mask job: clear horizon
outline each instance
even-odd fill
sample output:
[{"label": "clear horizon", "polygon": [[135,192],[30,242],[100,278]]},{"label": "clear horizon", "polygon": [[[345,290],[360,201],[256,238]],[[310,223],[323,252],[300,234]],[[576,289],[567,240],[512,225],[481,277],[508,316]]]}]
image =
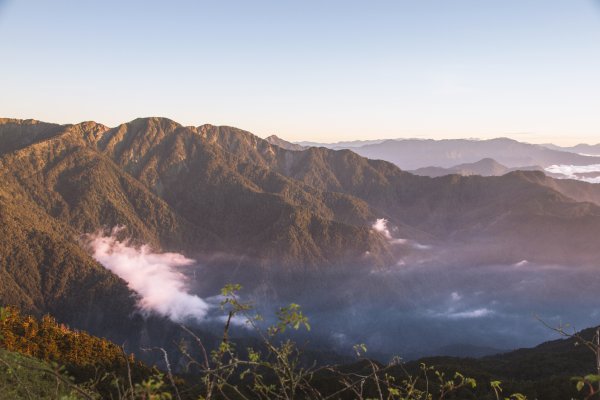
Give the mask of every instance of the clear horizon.
[{"label": "clear horizon", "polygon": [[213,124],[234,126],[264,137],[274,134],[288,141],[330,142],[403,138],[444,139],[509,137],[522,142],[567,145],[600,143],[600,75],[600,8],[598,0],[505,1],[479,2],[475,0],[361,3],[357,1],[309,2],[290,4],[263,1],[218,3],[183,1],[165,3],[152,1],[56,2],[0,0],[0,37],[0,50],[11,61],[0,64],[0,116],[70,124],[90,119],[111,126],[143,116],[165,116],[185,125]]}]

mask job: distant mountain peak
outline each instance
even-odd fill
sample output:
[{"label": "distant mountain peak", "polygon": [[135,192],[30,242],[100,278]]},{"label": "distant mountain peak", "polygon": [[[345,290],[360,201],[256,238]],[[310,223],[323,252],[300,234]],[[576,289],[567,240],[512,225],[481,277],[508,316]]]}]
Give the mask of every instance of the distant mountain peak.
[{"label": "distant mountain peak", "polygon": [[305,147],[299,144],[289,142],[275,135],[270,136],[264,139],[271,144],[287,150],[298,151],[302,151],[306,149]]},{"label": "distant mountain peak", "polygon": [[487,157],[489,158],[484,158],[477,162],[475,163],[478,164],[485,164],[502,165],[496,161],[492,158],[491,158]]},{"label": "distant mountain peak", "polygon": [[517,171],[520,172],[526,171],[544,176],[543,168],[538,166],[531,166],[510,168],[498,162],[492,158],[485,158],[475,162],[460,164],[449,168],[435,167],[426,167],[417,169],[411,172],[418,175],[425,176],[436,177],[453,174],[468,176],[474,175],[487,176],[500,176],[508,173]]}]

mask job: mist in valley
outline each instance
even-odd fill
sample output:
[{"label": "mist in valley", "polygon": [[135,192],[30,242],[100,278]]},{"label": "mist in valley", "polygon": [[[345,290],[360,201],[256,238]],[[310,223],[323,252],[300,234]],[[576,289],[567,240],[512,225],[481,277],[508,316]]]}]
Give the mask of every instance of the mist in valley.
[{"label": "mist in valley", "polygon": [[[600,286],[600,277],[593,266],[544,265],[523,260],[501,265],[478,262],[472,248],[468,260],[460,256],[466,249],[400,240],[379,219],[372,227],[402,248],[397,263],[386,267],[373,267],[367,263],[313,270],[293,270],[259,267],[244,259],[233,259],[215,255],[194,259],[175,253],[156,253],[145,246],[139,247],[111,236],[98,234],[88,238],[88,245],[98,261],[125,280],[139,296],[138,306],[145,315],[154,314],[168,317],[173,321],[217,334],[223,330],[224,314],[220,306],[220,288],[229,283],[241,283],[240,300],[252,303],[256,311],[264,317],[263,328],[273,323],[276,310],[292,302],[301,305],[312,326],[309,333],[299,332],[292,334],[306,349],[331,350],[342,356],[351,356],[353,344],[365,343],[371,356],[385,360],[396,354],[406,360],[429,355],[481,356],[522,347],[530,347],[558,336],[543,323],[553,326],[569,324],[577,330],[600,323],[600,313],[595,306],[596,294]],[[253,336],[253,332],[240,317],[233,322],[232,335],[240,337]]]}]

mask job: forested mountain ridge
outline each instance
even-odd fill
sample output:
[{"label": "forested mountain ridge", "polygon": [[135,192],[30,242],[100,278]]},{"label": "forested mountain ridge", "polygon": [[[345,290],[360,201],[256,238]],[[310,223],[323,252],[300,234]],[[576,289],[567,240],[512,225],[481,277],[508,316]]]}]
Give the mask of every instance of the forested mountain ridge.
[{"label": "forested mountain ridge", "polygon": [[516,172],[501,177],[449,176],[433,179],[411,175],[386,162],[366,159],[348,150],[335,151],[323,148],[309,148],[303,151],[285,150],[240,129],[207,125],[188,128],[165,118],[142,118],[111,128],[92,122],[64,126],[28,121],[3,120],[0,138],[2,145],[1,172],[6,188],[25,196],[47,212],[80,232],[89,232],[103,227],[126,226],[130,236],[160,248],[200,253],[204,251],[224,251],[251,257],[262,263],[316,265],[340,263],[340,259],[356,259],[366,252],[376,255],[379,263],[390,262],[390,244],[369,228],[376,218],[387,218],[402,237],[435,242],[470,240],[474,236],[492,241],[535,225],[553,220],[566,234],[570,225],[585,226],[583,219],[598,218],[598,190],[592,185],[568,181],[557,181],[535,172],[526,173]]},{"label": "forested mountain ridge", "polygon": [[3,239],[0,243],[0,299],[3,305],[14,305],[33,314],[51,313],[62,321],[69,322],[80,328],[102,333],[116,340],[124,340],[127,332],[135,323],[129,319],[135,308],[135,295],[127,288],[126,283],[98,264],[77,242],[77,232],[70,227],[47,215],[34,204],[22,198],[15,201],[8,200],[3,190],[0,194],[0,229]]},{"label": "forested mountain ridge", "polygon": [[[263,192],[282,197],[296,205],[305,206],[313,212],[346,223],[367,225],[379,217],[385,217],[398,227],[402,236],[434,241],[469,240],[473,235],[495,241],[500,234],[510,240],[521,224],[526,228],[537,223],[536,219],[586,214],[597,215],[594,205],[575,205],[570,196],[572,191],[577,201],[597,199],[595,195],[585,194],[595,192],[595,187],[554,181],[538,173],[515,173],[496,179],[484,179],[477,177],[428,179],[411,175],[384,161],[368,160],[348,150],[334,151],[323,148],[310,148],[304,151],[289,151],[272,145],[248,132],[234,128],[206,125],[196,128],[187,128],[163,119],[140,119],[113,129],[110,142],[153,153],[147,166],[141,157],[137,164],[114,150],[115,144],[99,144],[101,148],[158,194],[166,181],[169,186],[168,193],[177,193],[178,202],[166,199],[173,207],[186,209],[182,214],[193,213],[189,206],[206,194],[206,189],[217,179],[219,187],[212,186],[210,191],[227,189],[232,185],[222,185],[229,179],[243,183],[243,187],[258,187],[262,192],[263,201],[269,201]],[[168,160],[181,159],[177,167],[159,167],[158,147],[166,142],[163,137],[174,137]],[[191,182],[199,187],[200,193],[178,192]],[[222,209],[198,217],[204,221],[215,215],[222,216],[227,213]],[[188,167],[189,163],[203,160],[204,166]],[[226,203],[232,199],[232,194],[220,199]],[[566,221],[561,229],[569,229],[568,224],[578,221]],[[221,229],[218,221],[210,224]],[[227,205],[227,209],[235,209],[237,205]],[[238,241],[247,233],[242,231]],[[220,231],[228,235],[236,232]],[[232,165],[226,171],[223,165]],[[515,241],[523,240],[517,235]],[[563,190],[569,184],[569,190]]]},{"label": "forested mountain ridge", "polygon": [[[130,235],[142,241],[164,248],[200,252],[204,249],[237,252],[261,258],[272,258],[281,247],[271,243],[283,237],[284,241],[300,243],[304,246],[289,258],[290,250],[280,256],[284,261],[312,264],[321,263],[329,252],[323,249],[339,231],[346,238],[353,237],[345,248],[362,252],[369,250],[369,243],[376,245],[378,239],[366,228],[351,226],[336,219],[328,204],[341,204],[339,213],[355,219],[360,217],[359,212],[348,212],[343,209],[345,196],[318,193],[258,166],[245,164],[219,146],[207,145],[205,140],[192,130],[168,123],[165,131],[161,125],[145,127],[140,137],[134,120],[132,127],[107,130],[92,123],[68,126],[59,134],[2,157],[3,172],[9,185],[17,187],[53,216],[59,218],[82,232],[89,232],[103,227],[126,226]],[[308,234],[309,228],[319,237],[318,244]],[[356,208],[365,213],[365,204],[359,204]],[[339,248],[331,254],[343,257]],[[137,123],[158,121],[151,118]]]},{"label": "forested mountain ridge", "polygon": [[[559,263],[592,263],[599,255],[593,238],[600,237],[600,196],[596,186],[574,181],[556,181],[539,172],[515,172],[499,177],[468,176],[422,177],[405,172],[388,162],[366,159],[351,151],[311,148],[301,151],[285,150],[238,128],[209,126],[186,127],[164,118],[142,118],[111,128],[92,122],[69,125],[48,124],[29,120],[2,120],[0,124],[0,202],[4,236],[0,256],[3,262],[0,298],[3,304],[16,304],[33,313],[52,312],[59,318],[68,317],[86,329],[112,325],[102,320],[109,301],[120,302],[123,316],[133,311],[135,302],[125,284],[94,262],[79,242],[82,234],[125,225],[121,235],[159,250],[178,251],[201,260],[203,255],[220,254],[243,258],[244,265],[265,268],[282,273],[329,268],[379,268],[395,264],[399,257],[429,250],[443,262],[482,263],[512,263],[524,260]],[[387,233],[371,227],[380,217],[390,221]]]}]

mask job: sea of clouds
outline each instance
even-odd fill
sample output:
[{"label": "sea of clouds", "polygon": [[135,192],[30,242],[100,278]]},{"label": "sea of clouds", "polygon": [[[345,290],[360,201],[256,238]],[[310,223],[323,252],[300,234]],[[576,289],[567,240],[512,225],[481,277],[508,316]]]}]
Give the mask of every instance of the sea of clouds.
[{"label": "sea of clouds", "polygon": [[574,179],[590,183],[596,184],[600,183],[600,164],[593,164],[591,165],[580,166],[572,165],[553,165],[546,168],[545,167],[545,171],[554,174],[562,175],[566,179]]}]

